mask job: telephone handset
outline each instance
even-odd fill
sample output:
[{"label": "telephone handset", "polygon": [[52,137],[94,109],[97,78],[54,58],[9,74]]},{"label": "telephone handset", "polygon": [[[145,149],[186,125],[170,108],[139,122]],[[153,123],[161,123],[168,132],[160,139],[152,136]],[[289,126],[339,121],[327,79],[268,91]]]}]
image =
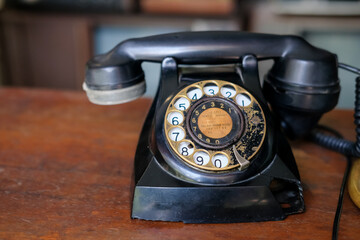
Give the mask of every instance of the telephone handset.
[{"label": "telephone handset", "polygon": [[[161,62],[161,76],[158,91],[144,124],[135,156],[135,181],[132,217],[149,220],[178,221],[197,223],[280,220],[288,215],[305,211],[299,174],[289,145],[283,135],[281,128],[291,137],[305,136],[316,124],[322,114],[334,108],[337,103],[340,89],[337,73],[337,55],[314,47],[299,37],[236,32],[187,32],[161,35],[128,40],[119,44],[107,54],[96,56],[88,62],[84,87],[90,101],[97,104],[117,104],[136,99],[145,92],[144,74],[140,66],[143,61]],[[266,76],[262,88],[258,76],[258,60],[274,59],[274,65]]]}]

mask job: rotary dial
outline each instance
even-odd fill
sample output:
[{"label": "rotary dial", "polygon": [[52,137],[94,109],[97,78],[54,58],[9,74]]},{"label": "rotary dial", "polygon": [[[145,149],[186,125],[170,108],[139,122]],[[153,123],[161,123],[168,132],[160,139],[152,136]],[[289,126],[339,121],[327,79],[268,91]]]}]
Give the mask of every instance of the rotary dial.
[{"label": "rotary dial", "polygon": [[164,129],[167,141],[173,152],[182,160],[188,164],[196,168],[213,171],[223,171],[238,168],[241,170],[246,169],[260,148],[265,138],[266,126],[264,114],[258,102],[250,93],[240,86],[225,81],[217,80],[205,80],[190,85],[186,87],[173,97],[167,109],[164,124]]}]

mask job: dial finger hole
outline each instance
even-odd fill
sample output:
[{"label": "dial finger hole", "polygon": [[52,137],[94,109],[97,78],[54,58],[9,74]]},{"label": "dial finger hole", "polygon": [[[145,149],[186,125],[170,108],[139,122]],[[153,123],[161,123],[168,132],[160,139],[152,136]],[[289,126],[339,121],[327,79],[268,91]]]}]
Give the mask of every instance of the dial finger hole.
[{"label": "dial finger hole", "polygon": [[196,164],[202,166],[208,164],[208,163],[210,160],[210,155],[203,151],[199,151],[197,152],[193,155],[193,159]]},{"label": "dial finger hole", "polygon": [[174,128],[172,128],[169,132],[168,134],[169,138],[173,141],[177,141],[175,142],[183,140],[185,136],[185,132],[182,128],[176,127]]},{"label": "dial finger hole", "polygon": [[221,94],[225,97],[227,98],[231,98],[235,96],[236,92],[235,88],[229,85],[227,85],[223,86],[220,90]]},{"label": "dial finger hole", "polygon": [[175,126],[176,125],[178,125],[182,123],[184,119],[183,115],[179,112],[175,111],[173,112],[171,112],[168,114],[167,121],[171,124]]},{"label": "dial finger hole", "polygon": [[178,151],[181,155],[186,156],[190,156],[194,151],[194,147],[192,143],[186,141],[179,143]]},{"label": "dial finger hole", "polygon": [[251,98],[246,94],[245,93],[241,93],[237,95],[236,98],[236,103],[241,106],[244,107],[249,106],[251,102]]},{"label": "dial finger hole", "polygon": [[211,160],[213,165],[217,168],[224,168],[228,165],[229,161],[228,157],[224,154],[219,153],[219,154],[214,155]]},{"label": "dial finger hole", "polygon": [[189,100],[183,97],[182,97],[178,99],[177,99],[174,104],[175,108],[181,111],[184,111],[189,108],[190,104]]},{"label": "dial finger hole", "polygon": [[192,100],[197,100],[201,98],[203,94],[201,89],[196,87],[192,87],[194,88],[190,88],[187,93],[187,96]]},{"label": "dial finger hole", "polygon": [[203,89],[204,89],[204,93],[207,95],[212,96],[217,94],[219,90],[219,88],[216,84],[212,83],[209,83],[205,85]]}]

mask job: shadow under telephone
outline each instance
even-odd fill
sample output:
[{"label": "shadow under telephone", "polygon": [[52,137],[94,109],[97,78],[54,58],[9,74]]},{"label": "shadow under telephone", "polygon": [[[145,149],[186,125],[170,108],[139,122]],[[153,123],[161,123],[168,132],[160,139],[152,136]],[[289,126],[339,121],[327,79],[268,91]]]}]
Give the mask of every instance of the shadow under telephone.
[{"label": "shadow under telephone", "polygon": [[[338,75],[338,64],[336,55],[324,50],[315,48],[299,37],[235,32],[189,32],[168,34],[128,40],[121,43],[107,54],[96,56],[88,62],[84,88],[90,101],[97,104],[119,104],[136,99],[145,92],[144,74],[141,68],[142,61],[161,62],[161,76],[158,91],[144,124],[135,156],[134,194],[131,217],[149,220],[178,221],[189,223],[207,223],[263,221],[284,219],[288,215],[304,211],[303,191],[298,170],[290,147],[284,135],[294,138],[306,136],[316,125],[321,116],[336,106],[340,91]],[[258,61],[273,59],[275,63],[265,77],[263,87],[259,84]]]}]

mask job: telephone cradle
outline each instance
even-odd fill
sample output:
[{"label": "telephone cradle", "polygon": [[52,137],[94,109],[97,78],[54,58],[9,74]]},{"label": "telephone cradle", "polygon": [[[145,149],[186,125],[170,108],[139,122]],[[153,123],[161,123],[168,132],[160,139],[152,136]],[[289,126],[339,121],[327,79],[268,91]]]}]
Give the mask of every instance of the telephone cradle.
[{"label": "telephone cradle", "polygon": [[[84,87],[90,101],[97,104],[118,104],[136,99],[145,92],[144,74],[141,68],[142,61],[161,62],[161,74],[158,91],[143,126],[135,155],[132,218],[160,221],[181,221],[185,223],[224,223],[281,220],[291,214],[300,213],[305,210],[302,187],[299,174],[293,154],[285,135],[295,138],[307,135],[323,114],[336,106],[340,90],[337,69],[337,58],[335,54],[313,47],[300,37],[236,32],[183,32],[132,39],[121,43],[108,53],[94,57],[88,62]],[[260,84],[258,68],[258,61],[271,59],[275,62]]]}]

